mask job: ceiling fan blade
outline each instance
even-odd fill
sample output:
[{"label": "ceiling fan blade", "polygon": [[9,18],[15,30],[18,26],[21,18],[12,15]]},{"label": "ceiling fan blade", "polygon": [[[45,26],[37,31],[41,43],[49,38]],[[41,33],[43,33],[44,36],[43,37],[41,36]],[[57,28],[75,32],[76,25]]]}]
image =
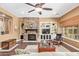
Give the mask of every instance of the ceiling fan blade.
[{"label": "ceiling fan blade", "polygon": [[27,12],[30,13],[36,10],[34,9]]},{"label": "ceiling fan blade", "polygon": [[24,3],[33,7],[35,7],[33,4],[29,3]]},{"label": "ceiling fan blade", "polygon": [[37,12],[41,15],[43,13],[41,12]]},{"label": "ceiling fan blade", "polygon": [[46,3],[40,3],[40,6],[42,6]]},{"label": "ceiling fan blade", "polygon": [[39,6],[39,4],[38,2],[35,6],[35,7]]},{"label": "ceiling fan blade", "polygon": [[52,10],[52,8],[41,8],[44,10]]},{"label": "ceiling fan blade", "polygon": [[39,7],[40,7],[44,5],[46,3],[38,3],[34,6]]}]

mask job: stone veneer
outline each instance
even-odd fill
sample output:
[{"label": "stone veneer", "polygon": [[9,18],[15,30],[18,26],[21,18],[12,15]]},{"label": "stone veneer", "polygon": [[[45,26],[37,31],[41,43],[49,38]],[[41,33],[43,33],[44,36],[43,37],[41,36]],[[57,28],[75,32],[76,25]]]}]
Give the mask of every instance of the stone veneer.
[{"label": "stone veneer", "polygon": [[28,34],[36,34],[36,40],[38,43],[39,39],[38,41],[39,38],[38,33],[35,31],[26,31],[28,32],[24,34],[24,41],[28,41]]}]

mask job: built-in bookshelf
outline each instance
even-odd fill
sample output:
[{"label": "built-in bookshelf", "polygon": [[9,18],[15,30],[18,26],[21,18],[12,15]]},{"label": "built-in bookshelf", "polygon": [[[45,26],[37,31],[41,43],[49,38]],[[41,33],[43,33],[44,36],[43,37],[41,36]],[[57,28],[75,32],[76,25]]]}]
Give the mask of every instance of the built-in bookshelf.
[{"label": "built-in bookshelf", "polygon": [[52,34],[56,34],[57,30],[57,24],[55,23],[42,23],[40,26],[40,38],[45,40],[48,39],[46,40],[52,39],[52,36],[51,38]]}]

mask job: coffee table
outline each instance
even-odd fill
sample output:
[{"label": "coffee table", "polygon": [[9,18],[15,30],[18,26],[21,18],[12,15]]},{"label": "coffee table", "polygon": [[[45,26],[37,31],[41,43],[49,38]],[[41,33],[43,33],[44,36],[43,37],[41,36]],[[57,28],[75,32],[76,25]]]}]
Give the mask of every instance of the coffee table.
[{"label": "coffee table", "polygon": [[40,44],[38,44],[38,52],[55,52],[56,48],[55,46],[40,46]]}]

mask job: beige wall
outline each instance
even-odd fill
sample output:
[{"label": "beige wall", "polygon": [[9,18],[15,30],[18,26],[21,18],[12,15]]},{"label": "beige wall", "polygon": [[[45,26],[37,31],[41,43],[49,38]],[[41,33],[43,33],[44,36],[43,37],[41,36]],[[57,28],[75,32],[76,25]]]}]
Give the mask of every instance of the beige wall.
[{"label": "beige wall", "polygon": [[61,18],[60,22],[64,21],[75,16],[79,15],[79,6],[75,8],[71,11],[66,14],[62,17]]},{"label": "beige wall", "polygon": [[42,22],[46,23],[44,22],[56,22],[58,20],[54,18],[39,18],[39,22],[41,23]]},{"label": "beige wall", "polygon": [[[59,23],[63,26],[71,26],[78,25],[79,23],[79,5],[78,7],[74,9],[68,13],[66,14],[62,17],[61,16],[61,20],[59,20]],[[79,40],[78,43],[76,39],[76,41],[72,39],[69,39],[65,38],[64,41],[65,42],[77,48],[79,48]]]},{"label": "beige wall", "polygon": [[[13,19],[13,23],[12,32],[8,33],[10,34],[0,35],[0,41],[9,39],[17,37],[16,38],[18,39],[19,27],[19,19],[14,15],[4,9],[0,7],[0,12],[4,12],[3,13],[8,15],[12,17]],[[14,28],[17,27],[17,29]]]}]

